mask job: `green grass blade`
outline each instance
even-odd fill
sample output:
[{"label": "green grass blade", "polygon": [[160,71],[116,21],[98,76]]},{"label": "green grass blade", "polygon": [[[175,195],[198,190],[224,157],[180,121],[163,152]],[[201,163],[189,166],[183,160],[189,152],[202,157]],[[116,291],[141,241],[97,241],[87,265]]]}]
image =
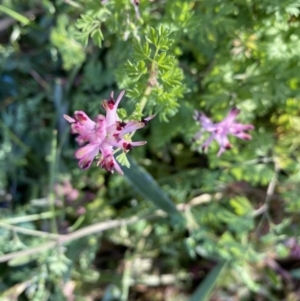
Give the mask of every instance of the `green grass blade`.
[{"label": "green grass blade", "polygon": [[189,300],[190,301],[208,301],[215,286],[222,272],[225,268],[227,264],[227,262],[226,261],[222,261],[217,264],[210,272],[206,278],[202,281],[193,294]]},{"label": "green grass blade", "polygon": [[26,17],[9,8],[4,6],[0,4],[0,11],[8,15],[14,19],[20,22],[24,25],[28,25],[31,21]]},{"label": "green grass blade", "polygon": [[122,167],[123,172],[129,181],[139,194],[146,199],[150,201],[157,207],[161,209],[171,216],[177,217],[183,221],[183,218],[172,201],[167,195],[159,186],[153,178],[145,169],[138,165],[136,161],[132,158],[128,156],[129,161],[131,166],[130,168]]}]

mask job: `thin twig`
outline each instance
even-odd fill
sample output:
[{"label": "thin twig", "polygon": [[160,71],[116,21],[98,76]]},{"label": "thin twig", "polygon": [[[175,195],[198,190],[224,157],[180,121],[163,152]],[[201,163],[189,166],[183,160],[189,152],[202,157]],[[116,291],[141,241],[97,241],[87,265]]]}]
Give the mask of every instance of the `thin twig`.
[{"label": "thin twig", "polygon": [[77,8],[82,8],[82,5],[77,3],[76,1],[69,0],[65,0],[65,3]]},{"label": "thin twig", "polygon": [[137,0],[131,0],[131,2],[134,7],[135,12],[137,20],[138,19],[140,19],[141,18],[139,10],[139,1]]},{"label": "thin twig", "polygon": [[36,72],[36,71],[32,69],[32,70],[28,71],[35,80],[43,89],[48,90],[49,90],[49,84],[43,79],[41,75]]},{"label": "thin twig", "polygon": [[44,212],[39,214],[34,214],[30,215],[13,217],[1,220],[2,223],[9,224],[15,224],[22,223],[39,220],[44,219],[48,219],[52,217],[53,216],[53,212],[49,211],[48,212]]},{"label": "thin twig", "polygon": [[20,140],[20,138],[11,130],[9,128],[5,123],[0,120],[0,128],[2,128],[4,132],[5,131],[6,131],[10,139],[17,145],[25,152],[28,152],[30,150],[28,146]]},{"label": "thin twig", "polygon": [[269,184],[267,189],[265,201],[263,206],[256,210],[251,214],[253,216],[251,217],[256,217],[267,212],[268,212],[270,204],[271,201],[274,194],[278,179],[278,175],[280,171],[280,168],[278,163],[274,159],[274,174],[272,179]]},{"label": "thin twig", "polygon": [[254,218],[263,214],[267,209],[266,203],[265,205],[264,203],[261,207],[256,210],[254,210],[251,215],[253,218]]},{"label": "thin twig", "polygon": [[244,165],[248,165],[261,164],[265,164],[274,162],[274,158],[272,157],[265,157],[263,158],[259,158],[251,160],[250,160],[243,162]]},{"label": "thin twig", "polygon": [[[126,226],[135,223],[140,220],[145,219],[149,220],[150,219],[159,217],[163,217],[168,214],[161,210],[157,210],[152,214],[140,217],[136,216],[126,219],[114,220],[108,221],[85,227],[72,233],[67,234],[63,235],[58,235],[58,239],[54,241],[48,242],[40,245],[36,247],[28,248],[28,249],[10,253],[0,256],[0,262],[5,262],[13,259],[19,257],[34,255],[50,249],[60,245],[63,245],[80,238],[85,237],[89,235],[103,232],[110,229],[116,228],[122,226]],[[203,200],[197,199],[193,199],[187,204],[180,204],[176,206],[179,211],[184,211],[189,209],[193,207],[204,203],[208,201],[206,194]],[[214,198],[212,196],[211,200]]]},{"label": "thin twig", "polygon": [[51,221],[51,229],[52,233],[57,233],[57,226],[55,217],[56,213],[55,202],[54,188],[54,184],[56,179],[57,157],[57,132],[55,129],[52,134],[53,134],[52,138],[50,154],[49,167],[49,191],[47,199],[48,199],[49,210],[52,211],[53,214],[50,221]]},{"label": "thin twig", "polygon": [[[17,22],[17,20],[11,17],[5,17],[0,20],[0,32],[4,31],[10,27],[15,23]],[[39,9],[34,9],[26,12],[22,12],[21,14],[26,17],[27,17],[31,20],[35,19],[36,15],[43,13],[43,10]]]},{"label": "thin twig", "polygon": [[45,232],[31,229],[11,225],[4,223],[0,221],[0,227],[3,228],[16,232],[21,233],[28,235],[43,237],[51,239],[58,239],[60,235],[52,233]]},{"label": "thin twig", "polygon": [[55,241],[48,242],[32,248],[28,248],[28,249],[10,253],[0,256],[0,262],[5,262],[15,258],[20,257],[34,255],[55,247],[59,245],[63,245],[68,243],[72,241],[86,236],[91,234],[100,233],[107,230],[121,226],[128,225],[136,222],[141,218],[136,216],[131,218],[127,219],[108,221],[94,225],[89,226],[69,234],[64,235],[60,235],[58,239]]}]

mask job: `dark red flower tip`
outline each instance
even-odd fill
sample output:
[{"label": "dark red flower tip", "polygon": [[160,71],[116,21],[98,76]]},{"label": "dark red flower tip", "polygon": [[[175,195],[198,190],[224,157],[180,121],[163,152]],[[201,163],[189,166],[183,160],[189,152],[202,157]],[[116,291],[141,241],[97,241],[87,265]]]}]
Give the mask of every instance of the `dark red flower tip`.
[{"label": "dark red flower tip", "polygon": [[118,142],[122,139],[118,133],[114,133],[116,134],[113,134],[114,139],[115,137],[116,142]]},{"label": "dark red flower tip", "polygon": [[87,161],[86,161],[84,165],[80,166],[82,169],[86,169],[90,166],[91,162],[91,160]]},{"label": "dark red flower tip", "polygon": [[76,120],[79,122],[87,121],[87,117],[83,114],[79,112],[75,115]]},{"label": "dark red flower tip", "polygon": [[238,115],[240,113],[240,109],[236,108],[238,107],[234,107],[231,109],[231,113]]},{"label": "dark red flower tip", "polygon": [[110,100],[104,100],[103,105],[104,109],[109,108],[107,109],[113,110],[114,108],[115,103],[113,99],[108,99]]},{"label": "dark red flower tip", "polygon": [[129,151],[133,148],[131,144],[126,142],[124,142],[123,145],[123,149]]},{"label": "dark red flower tip", "polygon": [[114,169],[114,164],[113,160],[110,160],[107,164],[107,168],[110,172],[111,171]]},{"label": "dark red flower tip", "polygon": [[146,125],[148,124],[148,120],[145,119],[147,118],[142,118],[141,121],[143,123]]},{"label": "dark red flower tip", "polygon": [[117,131],[121,131],[127,124],[126,122],[120,121],[122,122],[117,122],[116,125],[116,129]]}]

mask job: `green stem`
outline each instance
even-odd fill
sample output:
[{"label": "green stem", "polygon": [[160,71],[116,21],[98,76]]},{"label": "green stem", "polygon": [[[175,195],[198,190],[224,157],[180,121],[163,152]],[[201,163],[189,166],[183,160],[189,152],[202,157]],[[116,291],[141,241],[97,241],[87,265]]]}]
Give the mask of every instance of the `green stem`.
[{"label": "green stem", "polygon": [[[47,242],[38,246],[19,251],[6,254],[0,256],[0,263],[8,261],[20,257],[34,255],[50,249],[55,247],[59,245],[63,245],[86,236],[94,234],[103,232],[118,227],[126,226],[137,222],[144,219],[149,220],[161,217],[165,217],[166,213],[161,210],[156,210],[154,213],[142,216],[134,216],[127,219],[111,220],[88,226],[71,233],[63,235],[59,235],[59,238],[55,241]],[[180,204],[176,207],[180,211],[184,211],[191,207],[194,207],[200,204],[189,203],[191,204]]]},{"label": "green stem", "polygon": [[22,149],[23,149],[24,152],[28,152],[30,150],[28,146],[21,141],[16,134],[14,134],[0,119],[0,126],[3,130],[7,132],[9,137],[10,137],[12,141]]},{"label": "green stem", "polygon": [[76,230],[84,221],[85,220],[85,216],[83,215],[81,215],[75,222],[73,225],[68,228],[68,231],[72,232]]},{"label": "green stem", "polygon": [[131,274],[131,266],[132,262],[127,253],[125,256],[125,267],[122,278],[122,293],[121,300],[124,301],[128,300],[129,290],[130,286]]},{"label": "green stem", "polygon": [[53,132],[53,136],[51,146],[51,151],[49,163],[49,167],[50,171],[49,172],[50,176],[49,181],[49,192],[48,197],[49,205],[49,209],[52,213],[51,220],[51,229],[52,233],[57,233],[57,229],[56,220],[55,216],[56,216],[55,210],[55,206],[54,202],[55,202],[54,188],[55,180],[57,152],[57,132],[55,129]]},{"label": "green stem", "polygon": [[[149,78],[147,82],[147,86],[143,94],[142,98],[140,102],[140,114],[143,111],[147,103],[149,96],[151,93],[154,85],[153,84],[156,80],[156,71],[155,73],[156,64],[155,59],[158,53],[159,49],[157,47],[154,55],[152,60],[151,58],[151,62],[150,74]],[[131,138],[134,136],[135,132],[135,131],[128,136]]]},{"label": "green stem", "polygon": [[65,3],[77,8],[80,8],[81,10],[82,6],[82,5],[79,4],[75,1],[69,0],[65,0]]},{"label": "green stem", "polygon": [[0,4],[0,11],[8,15],[14,19],[20,22],[24,25],[26,25],[30,24],[30,20],[26,17],[9,8],[4,6]]},{"label": "green stem", "polygon": [[[149,95],[150,95],[153,88],[153,86],[149,84],[150,78],[149,79],[146,90],[145,91],[143,95],[140,103],[141,112],[141,114],[143,110],[147,103]],[[134,135],[135,133],[135,131],[130,134],[129,135],[130,140]],[[117,150],[119,150],[118,148]]]},{"label": "green stem", "polygon": [[44,212],[39,214],[35,214],[24,216],[8,218],[1,221],[2,222],[8,224],[15,224],[22,223],[39,220],[44,219],[48,219],[53,217],[53,212],[51,211],[47,211],[49,212]]},{"label": "green stem", "polygon": [[148,83],[147,88],[146,88],[141,100],[140,104],[141,112],[142,112],[146,105],[148,100],[148,98],[152,91],[153,87]]},{"label": "green stem", "polygon": [[82,65],[76,65],[71,71],[68,77],[68,80],[65,91],[65,96],[67,96],[68,98],[71,89],[78,74]]},{"label": "green stem", "polygon": [[0,227],[5,229],[20,233],[33,236],[40,237],[44,237],[50,239],[58,239],[59,237],[59,235],[57,234],[53,234],[45,232],[29,229],[17,226],[10,225],[2,222],[0,222]]},{"label": "green stem", "polygon": [[142,97],[140,104],[141,112],[142,112],[146,105],[148,100],[148,98],[152,91],[153,87],[153,82],[157,81],[156,80],[156,63],[155,59],[158,54],[159,48],[157,47],[153,57],[151,61],[152,61],[150,71],[150,76],[147,82],[147,86]]}]

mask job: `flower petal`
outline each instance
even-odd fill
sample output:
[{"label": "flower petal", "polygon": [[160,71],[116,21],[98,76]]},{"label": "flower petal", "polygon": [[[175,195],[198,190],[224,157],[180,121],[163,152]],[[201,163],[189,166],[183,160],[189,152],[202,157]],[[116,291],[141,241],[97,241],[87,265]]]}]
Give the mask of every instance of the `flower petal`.
[{"label": "flower petal", "polygon": [[128,122],[124,128],[120,131],[120,133],[122,136],[128,133],[135,131],[144,127],[145,127],[145,123],[143,122],[135,121],[131,121],[129,122]]},{"label": "flower petal", "polygon": [[106,111],[106,121],[107,127],[108,127],[119,121],[119,118],[117,114],[117,109],[120,102],[122,98],[125,93],[125,90],[119,94],[119,95],[116,101],[114,101],[113,97],[113,93],[112,91],[109,100],[104,100],[103,102],[103,106]]},{"label": "flower petal", "polygon": [[233,135],[243,140],[251,140],[252,138],[252,136],[247,133],[241,132],[240,133],[234,134]]},{"label": "flower petal", "polygon": [[200,123],[203,128],[204,126],[204,128],[208,126],[213,125],[212,121],[203,113],[201,112],[195,111],[194,114],[194,119]]},{"label": "flower petal", "polygon": [[94,157],[98,154],[99,150],[99,146],[96,144],[88,144],[85,146],[80,148],[76,151],[75,156],[77,159],[81,159],[85,157],[90,155],[91,154],[95,154]]},{"label": "flower petal", "polygon": [[122,147],[125,152],[128,151],[130,151],[133,147],[134,146],[139,146],[144,145],[148,142],[144,141],[142,141],[128,142],[124,140],[122,142]]},{"label": "flower petal", "polygon": [[89,144],[81,148],[75,153],[75,157],[78,159],[80,159],[78,164],[81,169],[88,169],[93,161],[95,157],[99,152],[99,148],[98,145],[93,145]]},{"label": "flower petal", "polygon": [[246,124],[234,123],[234,125],[233,123],[229,129],[230,134],[234,135],[240,132],[252,130],[254,129],[254,126],[250,124]]},{"label": "flower petal", "polygon": [[76,120],[69,116],[65,114],[63,116],[66,120],[67,121],[70,123],[75,123],[76,121]]},{"label": "flower petal", "polygon": [[87,129],[93,130],[92,129],[94,128],[95,124],[95,122],[91,120],[85,112],[81,111],[75,111],[74,114],[74,116],[77,122],[78,122],[82,125]]},{"label": "flower petal", "polygon": [[222,122],[226,124],[232,124],[237,116],[240,112],[240,110],[235,107],[231,109],[228,114],[223,120]]},{"label": "flower petal", "polygon": [[102,158],[101,158],[97,164],[98,166],[99,164],[101,168],[103,168],[112,173],[113,173],[115,169],[119,174],[123,175],[123,172],[119,165],[115,159],[113,155],[113,150],[112,146],[109,145],[104,143],[101,147]]},{"label": "flower petal", "polygon": [[145,125],[157,115],[155,114],[153,115],[151,115],[147,117],[142,119],[141,122],[145,123]]}]

